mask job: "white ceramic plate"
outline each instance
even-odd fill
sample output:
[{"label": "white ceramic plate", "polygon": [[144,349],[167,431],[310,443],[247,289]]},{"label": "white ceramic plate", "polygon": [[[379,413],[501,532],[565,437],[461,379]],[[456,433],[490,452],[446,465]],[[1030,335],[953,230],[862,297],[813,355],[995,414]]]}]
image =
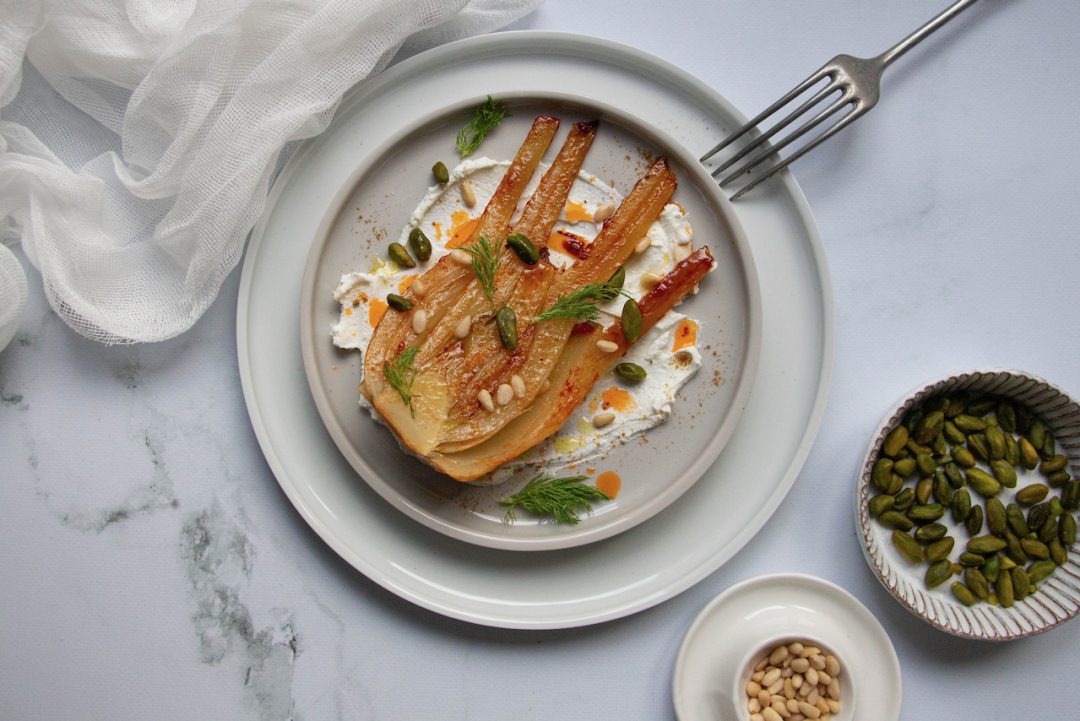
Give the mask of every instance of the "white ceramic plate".
[{"label": "white ceramic plate", "polygon": [[734,698],[736,687],[744,687],[744,663],[765,641],[807,639],[820,642],[841,660],[841,709],[835,721],[849,721],[854,718],[893,721],[899,718],[902,698],[899,662],[888,635],[869,611],[846,591],[822,579],[798,574],[773,574],[750,579],[729,588],[714,599],[700,613],[687,632],[677,658],[673,678],[673,702],[679,721],[746,721],[745,693]]},{"label": "white ceramic plate", "polygon": [[[1080,405],[1060,389],[1042,379],[1019,371],[991,370],[956,373],[918,387],[890,409],[872,437],[855,489],[855,519],[865,559],[878,580],[907,610],[941,630],[962,637],[996,641],[1015,640],[1051,629],[1080,614],[1080,563],[1076,561],[1080,543],[1068,547],[1069,560],[1037,585],[1038,591],[1008,608],[982,603],[967,608],[951,594],[951,583],[965,580],[957,575],[935,589],[927,589],[924,582],[927,563],[913,565],[901,556],[891,541],[891,531],[870,517],[866,503],[877,492],[869,480],[887,434],[900,423],[907,412],[916,405],[935,396],[968,391],[1009,398],[1026,407],[1045,422],[1056,438],[1057,452],[1070,458],[1066,469],[1075,477],[1080,469]],[[1019,469],[1016,488],[1005,488],[996,496],[1006,505],[1013,502],[1016,492],[1029,484],[1047,482],[1039,472]],[[947,514],[939,522],[945,525],[957,543],[949,558],[955,562],[970,535]],[[971,490],[972,505],[985,506],[985,498]],[[1062,489],[1051,489],[1050,497],[1060,497]],[[985,520],[980,535],[989,534]],[[989,473],[990,467],[980,462],[978,466]]]},{"label": "white ceramic plate", "polygon": [[[583,36],[527,32],[494,34],[444,46],[395,65],[344,100],[327,132],[302,146],[279,178],[245,258],[238,303],[238,359],[245,397],[255,432],[279,484],[307,522],[335,551],[371,579],[412,602],[446,615],[488,625],[521,628],[571,627],[621,617],[656,604],[684,590],[724,563],[764,525],[791,487],[817,431],[826,398],[832,351],[832,305],[822,250],[805,200],[787,173],[737,204],[735,210],[753,245],[762,298],[762,347],[759,368],[747,407],[723,453],[696,484],[666,510],[623,534],[569,551],[522,554],[484,548],[447,538],[402,515],[358,478],[324,429],[304,378],[298,337],[301,276],[310,241],[336,194],[368,154],[416,118],[416,108],[445,107],[486,94],[565,92],[568,77],[598,102],[633,109],[646,123],[664,130],[692,152],[702,152],[743,119],[721,96],[675,67],[631,48]],[[729,478],[747,479],[745,483],[724,483]]]},{"label": "white ceramic plate", "polygon": [[[499,487],[465,485],[451,480],[399,449],[391,432],[358,406],[357,382],[361,375],[361,352],[334,349],[328,331],[341,310],[331,296],[343,273],[371,267],[384,253],[390,238],[396,239],[429,182],[432,158],[452,156],[457,129],[463,126],[481,97],[434,111],[401,128],[388,144],[373,151],[340,190],[314,237],[301,291],[301,337],[305,369],[318,411],[337,447],[364,481],[396,508],[436,531],[477,545],[514,550],[552,550],[594,542],[631,528],[667,507],[696,482],[717,457],[731,435],[747,401],[758,362],[761,328],[760,296],[748,242],[730,204],[697,159],[656,128],[647,127],[620,109],[562,93],[500,97],[511,115],[486,139],[480,153],[499,159],[510,159],[537,115],[553,115],[561,119],[561,131],[547,152],[553,158],[573,122],[600,119],[600,127],[583,169],[600,174],[625,195],[644,172],[643,158],[665,155],[680,185],[672,199],[683,207],[693,225],[697,246],[708,245],[718,266],[677,310],[702,322],[696,338],[704,365],[678,395],[671,418],[637,440],[573,469],[555,465],[544,468],[553,475],[572,475],[588,466],[619,473],[623,487],[615,501],[596,504],[594,513],[576,525],[551,523],[522,513],[514,524],[505,523],[499,499],[519,489],[537,471],[529,469]],[[608,375],[597,386],[616,385]]]}]

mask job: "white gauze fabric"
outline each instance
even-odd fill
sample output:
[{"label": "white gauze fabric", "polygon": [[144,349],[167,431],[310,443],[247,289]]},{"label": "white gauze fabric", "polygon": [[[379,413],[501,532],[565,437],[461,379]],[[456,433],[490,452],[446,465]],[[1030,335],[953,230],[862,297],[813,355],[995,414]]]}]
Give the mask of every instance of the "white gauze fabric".
[{"label": "white gauze fabric", "polygon": [[[270,183],[287,144],[322,132],[345,91],[385,66],[403,44],[413,50],[497,28],[533,10],[538,0],[97,0],[0,0],[0,234],[19,239],[27,259],[41,272],[48,302],[71,327],[93,339],[109,343],[164,340],[188,329],[213,301],[226,275],[239,261],[247,235],[262,211]],[[16,258],[0,252],[0,341],[4,338],[25,281]],[[14,270],[23,283],[8,285]]]}]

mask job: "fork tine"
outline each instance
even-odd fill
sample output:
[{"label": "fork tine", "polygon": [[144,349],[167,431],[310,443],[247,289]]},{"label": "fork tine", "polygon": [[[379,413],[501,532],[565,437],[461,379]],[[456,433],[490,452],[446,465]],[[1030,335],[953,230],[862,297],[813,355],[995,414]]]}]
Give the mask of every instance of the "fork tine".
[{"label": "fork tine", "polygon": [[841,97],[812,119],[808,121],[775,145],[764,149],[740,167],[736,169],[718,181],[719,185],[723,186],[740,176],[748,173],[755,167],[772,155],[778,152],[822,123],[846,105],[850,105],[855,102],[846,91]]},{"label": "fork tine", "polygon": [[737,131],[731,134],[701,157],[700,162],[704,163],[715,154],[742,136],[781,107],[789,102],[814,84],[830,74],[827,65],[820,68],[773,104],[745,124]]},{"label": "fork tine", "polygon": [[714,178],[752,152],[766,142],[777,133],[782,130],[804,114],[811,108],[817,105],[823,99],[836,92],[840,89],[840,85],[834,80],[767,131],[761,135],[738,153],[716,168],[710,173]]},{"label": "fork tine", "polygon": [[782,170],[856,120],[870,110],[869,106],[860,105],[854,110],[842,118],[834,125],[812,141],[791,155],[738,191],[730,198],[731,202],[736,200],[759,184],[763,182]]}]

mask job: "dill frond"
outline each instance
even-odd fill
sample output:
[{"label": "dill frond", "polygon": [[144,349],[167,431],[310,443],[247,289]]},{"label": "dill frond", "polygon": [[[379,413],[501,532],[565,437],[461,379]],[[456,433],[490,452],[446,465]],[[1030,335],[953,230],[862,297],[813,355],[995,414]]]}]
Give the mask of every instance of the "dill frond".
[{"label": "dill frond", "polygon": [[472,256],[471,265],[485,295],[494,307],[493,297],[495,289],[495,275],[502,251],[501,245],[495,249],[486,237],[482,236],[470,247],[463,248]]},{"label": "dill frond", "polygon": [[456,144],[460,157],[464,158],[476,151],[486,135],[500,123],[507,114],[505,108],[488,94],[486,101],[475,109],[474,113],[467,126],[459,131],[456,138]]},{"label": "dill frond", "polygon": [[415,417],[415,412],[412,405],[411,387],[417,371],[412,367],[419,348],[415,346],[408,346],[401,351],[392,363],[384,360],[384,374],[387,381],[400,395],[404,403],[409,409],[411,414]]},{"label": "dill frond", "polygon": [[552,306],[535,318],[537,322],[558,318],[573,320],[594,320],[600,315],[596,304],[609,301],[620,295],[631,296],[627,293],[609,282],[596,282],[587,284],[568,294],[558,299]]},{"label": "dill frond", "polygon": [[520,508],[534,515],[552,515],[557,523],[577,524],[580,520],[578,514],[580,508],[587,512],[592,512],[591,500],[610,500],[610,497],[595,487],[580,483],[588,476],[554,477],[541,475],[532,479],[518,492],[508,497],[500,499],[499,503],[508,507],[505,516],[506,522],[513,522],[516,518],[515,509]]}]

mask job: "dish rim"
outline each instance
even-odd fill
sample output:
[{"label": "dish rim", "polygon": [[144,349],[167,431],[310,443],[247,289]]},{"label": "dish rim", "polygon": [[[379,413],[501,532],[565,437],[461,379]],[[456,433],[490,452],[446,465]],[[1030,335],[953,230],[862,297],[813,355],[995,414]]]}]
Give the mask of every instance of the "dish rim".
[{"label": "dish rim", "polygon": [[394,508],[431,529],[457,540],[493,549],[515,551],[547,551],[571,548],[600,541],[635,527],[667,508],[698,482],[721,453],[735,431],[754,384],[760,358],[762,331],[762,306],[760,285],[749,239],[728,198],[697,159],[673,137],[635,115],[599,101],[572,93],[543,91],[522,91],[515,93],[500,93],[500,99],[568,107],[594,112],[602,122],[606,116],[651,144],[650,148],[673,160],[692,177],[691,181],[722,214],[718,221],[728,230],[745,285],[746,321],[746,349],[737,376],[735,390],[728,410],[688,468],[667,484],[658,494],[625,513],[606,520],[604,516],[588,516],[558,535],[537,538],[504,536],[494,531],[475,530],[453,523],[410,502],[351,445],[348,433],[337,421],[315,359],[316,329],[312,327],[313,310],[319,290],[314,285],[332,230],[360,181],[412,134],[475,107],[484,97],[470,97],[429,111],[368,152],[330,200],[310,246],[301,282],[300,325],[301,354],[309,390],[324,426],[340,452],[359,477]]},{"label": "dish rim", "polygon": [[[800,251],[809,258],[821,325],[819,363],[813,374],[814,387],[800,432],[790,446],[784,466],[777,471],[774,491],[747,524],[723,544],[714,544],[707,555],[673,577],[601,609],[568,610],[537,616],[518,613],[514,606],[492,604],[487,607],[471,607],[458,596],[452,601],[436,598],[405,576],[391,572],[363,553],[320,512],[290,472],[289,463],[275,445],[276,434],[266,424],[249,347],[252,328],[249,316],[253,280],[270,213],[264,211],[252,234],[239,281],[236,322],[237,364],[246,408],[256,440],[279,487],[304,521],[335,553],[377,585],[422,608],[454,619],[494,627],[532,630],[581,627],[625,617],[657,605],[685,591],[719,569],[758,533],[789,493],[805,462],[823,421],[832,384],[836,341],[834,293],[821,235],[806,197],[789,170],[770,181],[780,187],[770,212],[789,210],[791,220],[798,226]],[[696,76],[669,61],[629,45],[579,33],[523,30],[504,32],[456,41],[407,59],[347,93],[338,109],[347,108],[356,95],[385,92],[385,87],[436,61],[464,62],[475,56],[527,52],[544,58],[560,51],[617,68],[631,62],[650,82],[675,84],[682,99],[723,123],[725,117],[737,128],[747,117],[724,96]],[[275,207],[302,161],[313,151],[314,140],[304,142],[284,166],[268,195],[267,208]],[[419,542],[414,538],[400,541],[414,546]]]}]

